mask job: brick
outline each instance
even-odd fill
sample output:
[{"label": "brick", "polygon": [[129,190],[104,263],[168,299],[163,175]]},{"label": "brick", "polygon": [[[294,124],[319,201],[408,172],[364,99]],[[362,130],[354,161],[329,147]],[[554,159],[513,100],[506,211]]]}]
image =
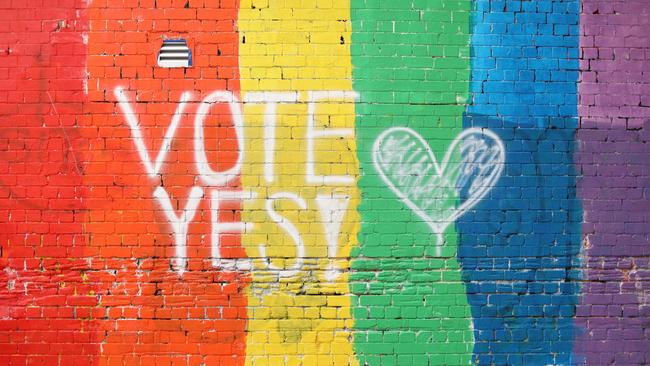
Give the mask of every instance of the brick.
[{"label": "brick", "polygon": [[[332,0],[305,1],[199,0],[13,0],[0,5],[6,28],[0,37],[0,173],[0,365],[468,365],[648,365],[648,224],[648,129],[648,3],[643,0],[436,1]],[[377,138],[392,127],[407,127],[416,133],[403,138],[427,152],[420,166],[396,153],[390,165],[377,165],[378,153],[391,153]],[[163,39],[185,37],[194,55],[192,68],[158,68],[156,58]],[[459,166],[480,155],[481,142],[506,153],[498,179],[479,182],[476,177],[492,165]],[[286,93],[293,100],[275,105],[275,129],[268,128],[267,104],[254,101],[236,105],[206,100],[216,90],[241,101],[260,91],[265,99]],[[183,93],[190,93],[167,153],[158,168],[154,166]],[[359,99],[308,102],[322,90],[356,92]],[[221,225],[245,220],[251,223],[243,232],[220,232]],[[186,230],[174,223],[187,207],[195,208]],[[486,193],[466,210],[462,203],[487,186]],[[247,199],[223,200],[226,191],[243,191]],[[200,106],[206,107],[201,134],[196,128]],[[240,116],[244,124],[242,144],[234,124]],[[197,151],[204,144],[206,164],[197,163]],[[213,261],[217,239],[221,258]],[[456,138],[475,130],[467,141]],[[450,218],[440,214],[464,211]]]}]

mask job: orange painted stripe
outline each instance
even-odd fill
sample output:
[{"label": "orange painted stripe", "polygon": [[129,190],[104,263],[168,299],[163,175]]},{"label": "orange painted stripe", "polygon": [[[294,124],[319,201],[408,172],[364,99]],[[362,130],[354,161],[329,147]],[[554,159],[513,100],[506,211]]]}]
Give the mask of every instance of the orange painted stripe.
[{"label": "orange painted stripe", "polygon": [[[89,128],[91,150],[84,183],[88,188],[88,219],[86,225],[90,246],[98,251],[93,263],[95,280],[100,283],[102,327],[107,333],[102,343],[101,365],[240,365],[244,363],[247,300],[243,292],[248,282],[247,276],[214,268],[211,261],[212,192],[240,189],[239,177],[230,180],[226,186],[212,186],[201,179],[195,162],[195,114],[202,100],[216,90],[226,91],[239,98],[238,37],[235,27],[238,13],[238,1],[221,0],[194,7],[193,2],[173,1],[156,8],[153,1],[139,1],[140,5],[149,4],[149,8],[130,7],[126,1],[93,1],[89,10],[90,22],[88,68],[89,117],[83,119]],[[209,169],[223,172],[236,164],[238,145],[227,104],[213,104],[204,120],[204,143]],[[183,94],[190,93],[168,153],[156,174],[149,175],[130,128],[124,101],[130,107],[142,133],[142,140],[151,160],[155,160]],[[184,273],[172,270],[178,242],[168,216],[182,214],[193,188],[201,192],[194,216],[188,226],[183,256],[188,260]],[[157,66],[157,54],[164,38],[185,38],[193,54],[194,67],[166,69]],[[245,257],[238,233],[220,235],[221,257]],[[224,202],[218,215],[219,222],[239,221],[241,206],[240,202]],[[172,211],[165,213],[162,199],[153,197],[161,188],[167,194]],[[123,101],[117,104],[116,87]]]}]

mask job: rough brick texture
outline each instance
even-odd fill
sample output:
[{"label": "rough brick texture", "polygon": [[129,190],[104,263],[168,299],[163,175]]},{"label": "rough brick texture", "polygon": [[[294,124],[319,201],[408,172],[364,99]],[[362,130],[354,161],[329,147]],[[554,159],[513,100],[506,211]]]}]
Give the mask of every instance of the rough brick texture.
[{"label": "rough brick texture", "polygon": [[650,260],[650,195],[650,99],[650,44],[646,30],[650,25],[650,5],[644,1],[584,1],[581,28],[581,50],[580,107],[581,127],[577,136],[581,152],[578,159],[583,177],[579,187],[584,209],[583,234],[583,282],[581,291],[582,299],[577,310],[578,328],[576,351],[585,357],[586,363],[597,365],[641,365],[650,363],[650,305]]},{"label": "rough brick texture", "polygon": [[99,295],[95,290],[95,284],[88,280],[89,256],[93,254],[88,248],[83,226],[86,219],[84,199],[86,191],[82,184],[84,169],[84,134],[79,128],[84,118],[86,46],[83,38],[89,26],[84,19],[85,5],[79,1],[3,1],[0,5],[0,17],[5,25],[0,35],[0,240],[2,246],[0,300],[0,365],[91,365],[99,353],[101,336],[96,332],[97,326]]},{"label": "rough brick texture", "polygon": [[[0,283],[0,366],[236,366],[623,365],[650,365],[650,35],[650,2],[641,0],[0,0]],[[184,38],[192,54],[192,67],[160,68],[156,59],[164,39]]]}]

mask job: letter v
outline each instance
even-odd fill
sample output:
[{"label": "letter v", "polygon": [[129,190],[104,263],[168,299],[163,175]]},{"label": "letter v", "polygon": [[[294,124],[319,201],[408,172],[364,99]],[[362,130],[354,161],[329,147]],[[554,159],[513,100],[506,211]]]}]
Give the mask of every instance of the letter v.
[{"label": "letter v", "polygon": [[191,96],[189,92],[185,92],[181,96],[179,104],[164,137],[163,141],[154,164],[152,164],[149,154],[145,145],[140,127],[136,116],[124,93],[123,89],[119,86],[114,89],[114,94],[130,128],[133,140],[143,163],[149,176],[154,177],[159,173],[166,154],[169,150],[177,128],[180,122],[182,113],[187,102]]}]

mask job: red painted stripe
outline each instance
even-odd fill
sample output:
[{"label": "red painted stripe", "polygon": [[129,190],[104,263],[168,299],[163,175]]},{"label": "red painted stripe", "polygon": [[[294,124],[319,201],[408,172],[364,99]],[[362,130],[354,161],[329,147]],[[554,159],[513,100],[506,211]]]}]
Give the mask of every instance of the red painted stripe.
[{"label": "red painted stripe", "polygon": [[84,259],[90,255],[83,233],[84,209],[82,182],[83,168],[83,137],[78,118],[83,112],[86,50],[82,36],[88,24],[81,2],[65,1],[20,0],[4,2],[0,9],[0,17],[5,21],[0,32],[0,136],[0,244],[0,365],[70,365],[81,366],[93,364],[99,351],[97,322],[93,320],[97,303],[96,288],[86,277],[88,266]]},{"label": "red painted stripe", "polygon": [[[239,1],[156,1],[94,0],[89,11],[90,23],[88,67],[90,103],[87,107],[91,142],[85,181],[89,190],[87,202],[89,213],[86,225],[91,247],[98,249],[98,257],[93,260],[94,280],[101,285],[104,338],[100,365],[243,365],[245,348],[246,302],[244,291],[249,277],[213,268],[210,261],[211,237],[211,218],[210,193],[215,189],[240,189],[239,177],[222,188],[209,188],[199,179],[194,160],[194,115],[201,100],[215,90],[227,90],[239,97],[238,36],[235,28]],[[140,125],[149,156],[154,161],[183,92],[191,92],[191,97],[158,177],[148,176],[137,150],[125,116],[114,95],[116,86],[123,89]],[[212,170],[221,171],[233,166],[238,156],[234,128],[227,105],[221,104],[212,107],[204,125],[206,152]],[[177,216],[181,212],[194,185],[206,192],[199,204],[187,236],[188,269],[181,277],[169,267],[175,253],[174,231],[160,204],[154,197],[154,191],[161,186],[167,193]],[[158,52],[165,38],[185,38],[193,55],[194,67],[167,69],[156,66]],[[245,258],[239,234],[221,235],[222,256]],[[220,222],[238,220],[241,204],[232,202],[221,205]]]}]

